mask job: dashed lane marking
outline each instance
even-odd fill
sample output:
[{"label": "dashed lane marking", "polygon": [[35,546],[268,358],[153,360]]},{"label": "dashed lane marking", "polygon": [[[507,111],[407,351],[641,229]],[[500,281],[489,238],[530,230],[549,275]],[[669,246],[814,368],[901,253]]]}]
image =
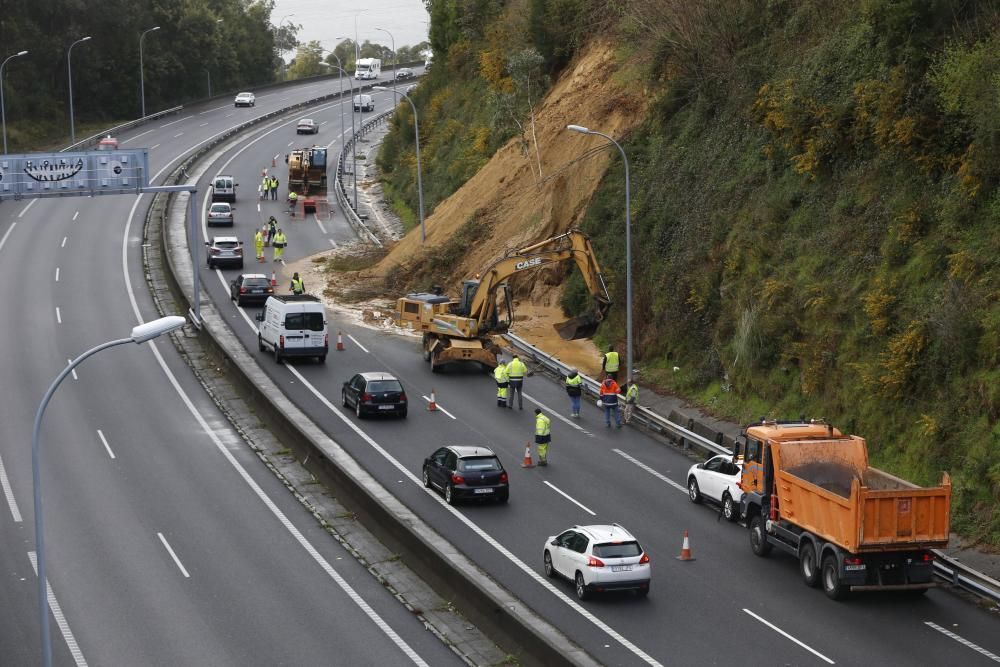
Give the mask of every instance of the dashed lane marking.
[{"label": "dashed lane marking", "polygon": [[[63,613],[57,599],[49,582],[46,580],[47,599],[50,609],[77,667],[86,667],[87,663]],[[28,556],[35,571],[37,577],[38,570],[37,565],[37,557],[35,551],[29,551]]]},{"label": "dashed lane marking", "polygon": [[55,282],[59,282],[60,276],[60,267],[56,267],[55,276]]},{"label": "dashed lane marking", "polygon": [[[435,404],[437,409],[445,414],[454,420],[457,420],[457,418],[447,410],[443,407],[442,407],[440,403],[435,400]],[[426,402],[430,403],[430,397],[422,394],[422,397]]]},{"label": "dashed lane marking", "polygon": [[953,639],[959,643],[977,652],[995,662],[1000,663],[1000,657],[984,648],[930,621],[926,621],[924,624]]},{"label": "dashed lane marking", "polygon": [[8,238],[16,226],[17,222],[12,222],[10,226],[7,231],[0,240],[0,249],[1,251]]},{"label": "dashed lane marking", "polygon": [[61,311],[59,307],[55,308],[57,323],[62,325]]},{"label": "dashed lane marking", "polygon": [[31,207],[39,199],[33,199],[19,212],[18,218],[23,218],[24,216]]},{"label": "dashed lane marking", "polygon": [[547,481],[544,481],[544,484],[548,486],[555,491],[593,516],[596,516],[596,513],[591,510],[587,507],[554,485]]},{"label": "dashed lane marking", "polygon": [[68,237],[63,237],[62,242],[60,248],[65,247]]},{"label": "dashed lane marking", "polygon": [[178,119],[165,124],[160,126],[160,129],[162,129],[178,123],[182,122],[191,118],[193,118],[193,115],[189,115],[189,116]]},{"label": "dashed lane marking", "polygon": [[0,486],[2,486],[4,493],[9,505],[13,520],[18,523],[22,522],[22,516],[20,512],[2,460],[0,457]]},{"label": "dashed lane marking", "polygon": [[612,451],[618,454],[627,460],[665,482],[683,493],[687,493],[686,487],[670,479],[661,473],[652,468],[619,449],[613,449]]},{"label": "dashed lane marking", "polygon": [[366,353],[370,353],[368,349],[366,348],[355,338],[352,335],[348,334],[348,338],[356,345]]},{"label": "dashed lane marking", "polygon": [[744,608],[743,611],[780,634],[821,659],[830,664],[835,664],[834,661],[810,647],[804,643],[748,609]]},{"label": "dashed lane marking", "polygon": [[[72,376],[74,380],[78,380],[78,376],[76,372],[75,367],[71,372]],[[73,360],[71,359],[67,359],[67,363],[68,365],[72,364]]]},{"label": "dashed lane marking", "polygon": [[99,437],[107,451],[108,454],[111,459],[115,459],[116,457],[109,445],[109,444],[103,433],[101,429],[97,429],[97,433]]},{"label": "dashed lane marking", "polygon": [[129,142],[139,138],[154,131],[155,130],[151,129],[144,132],[119,142],[123,145]]},{"label": "dashed lane marking", "polygon": [[190,578],[190,575],[178,557],[175,552],[162,533],[158,532],[157,535],[165,548],[185,578]]}]

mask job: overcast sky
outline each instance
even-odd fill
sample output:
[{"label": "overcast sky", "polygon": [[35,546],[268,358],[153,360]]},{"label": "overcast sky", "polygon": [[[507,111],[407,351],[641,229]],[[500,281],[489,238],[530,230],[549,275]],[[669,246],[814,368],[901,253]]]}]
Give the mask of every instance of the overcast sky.
[{"label": "overcast sky", "polygon": [[330,49],[338,43],[337,36],[344,36],[354,39],[356,27],[358,42],[370,41],[392,47],[392,41],[389,36],[375,28],[383,28],[389,31],[394,39],[396,48],[413,45],[427,40],[430,20],[422,0],[367,0],[351,2],[340,0],[276,0],[271,22],[277,25],[289,14],[295,14],[287,21],[301,26],[297,36],[300,42],[320,41],[323,47]]}]

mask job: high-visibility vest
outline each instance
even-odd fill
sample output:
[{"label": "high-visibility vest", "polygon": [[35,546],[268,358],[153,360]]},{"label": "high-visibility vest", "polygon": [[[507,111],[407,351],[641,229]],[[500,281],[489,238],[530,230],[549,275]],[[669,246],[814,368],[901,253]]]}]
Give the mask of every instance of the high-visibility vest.
[{"label": "high-visibility vest", "polygon": [[273,238],[273,242],[276,247],[284,248],[287,242],[287,238],[283,231],[275,234]]},{"label": "high-visibility vest", "polygon": [[264,241],[264,237],[261,231],[257,231],[255,235],[255,244],[261,246],[263,246]]},{"label": "high-visibility vest", "polygon": [[527,368],[525,364],[517,358],[514,358],[508,365],[508,373],[511,380],[523,379],[527,372]]},{"label": "high-visibility vest", "polygon": [[610,383],[602,383],[600,387],[600,400],[604,406],[610,406],[617,405],[618,401],[618,395],[619,388],[615,382],[611,381]]},{"label": "high-visibility vest", "polygon": [[550,435],[551,429],[551,420],[544,413],[540,413],[536,416],[535,431],[535,435],[542,436]]},{"label": "high-visibility vest", "polygon": [[639,392],[637,384],[632,383],[628,388],[626,395],[626,401],[630,403],[636,403],[638,396]]},{"label": "high-visibility vest", "polygon": [[289,193],[288,198],[289,200],[293,202],[297,200],[297,193],[293,191]]},{"label": "high-visibility vest", "polygon": [[300,294],[304,292],[304,282],[301,278],[297,279],[293,278],[291,282],[292,289],[293,293]]},{"label": "high-visibility vest", "polygon": [[500,363],[494,371],[494,376],[496,381],[498,385],[507,386],[509,378],[507,368],[504,364]]},{"label": "high-visibility vest", "polygon": [[620,363],[619,356],[617,352],[612,351],[605,354],[605,359],[604,370],[607,372],[615,372],[619,370]]},{"label": "high-visibility vest", "polygon": [[567,393],[571,396],[580,396],[582,393],[582,379],[578,374],[567,378],[565,382],[567,389]]}]

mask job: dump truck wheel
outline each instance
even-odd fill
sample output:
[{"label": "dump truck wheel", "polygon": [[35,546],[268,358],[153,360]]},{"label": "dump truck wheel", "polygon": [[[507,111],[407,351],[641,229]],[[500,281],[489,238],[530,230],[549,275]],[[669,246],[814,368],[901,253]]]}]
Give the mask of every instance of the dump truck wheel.
[{"label": "dump truck wheel", "polygon": [[800,560],[800,571],[807,586],[815,588],[819,584],[820,576],[820,568],[816,556],[815,548],[811,542],[803,542],[799,552]]},{"label": "dump truck wheel", "polygon": [[766,557],[771,551],[772,545],[767,542],[763,518],[759,513],[752,517],[749,528],[751,547],[754,554],[760,557]]},{"label": "dump truck wheel", "polygon": [[840,600],[844,598],[847,592],[846,588],[842,583],[839,577],[837,559],[834,554],[828,554],[823,558],[821,576],[824,593],[832,600]]}]

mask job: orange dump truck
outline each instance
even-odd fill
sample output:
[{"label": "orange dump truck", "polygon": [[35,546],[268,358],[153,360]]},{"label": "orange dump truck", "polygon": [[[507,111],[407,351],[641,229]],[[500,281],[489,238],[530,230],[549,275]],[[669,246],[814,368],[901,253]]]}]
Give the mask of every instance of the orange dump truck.
[{"label": "orange dump truck", "polygon": [[840,599],[853,590],[909,590],[919,594],[932,587],[933,555],[929,549],[946,547],[949,537],[951,482],[946,472],[939,487],[923,488],[869,466],[865,439],[845,434],[825,423],[764,421],[747,427],[737,442],[737,454],[743,449],[744,463],[740,484],[744,494],[740,504],[749,529],[751,547],[756,556],[767,556],[774,546],[798,558],[805,583],[812,587],[820,585],[831,599]]}]

